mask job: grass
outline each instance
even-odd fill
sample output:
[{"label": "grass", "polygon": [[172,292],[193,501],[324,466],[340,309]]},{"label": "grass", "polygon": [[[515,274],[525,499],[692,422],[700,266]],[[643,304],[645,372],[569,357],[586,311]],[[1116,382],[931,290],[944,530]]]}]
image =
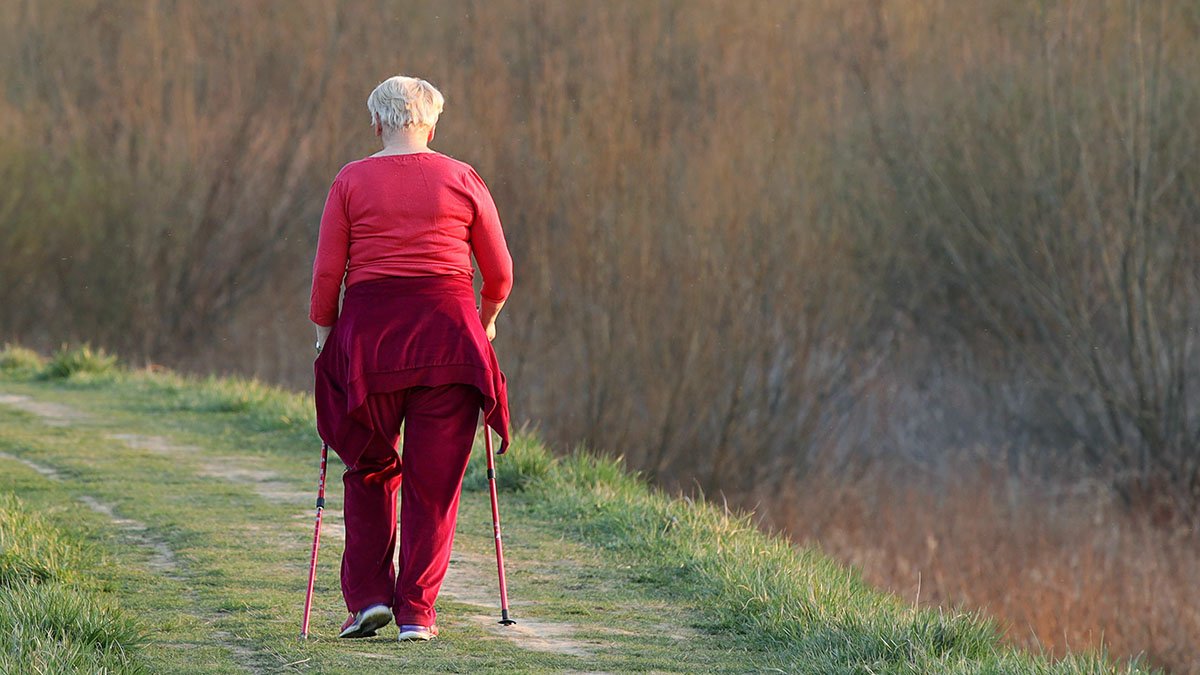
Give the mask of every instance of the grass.
[{"label": "grass", "polygon": [[[704,502],[673,498],[651,489],[616,460],[578,453],[556,458],[532,436],[519,434],[510,453],[498,459],[514,615],[522,622],[565,629],[577,651],[538,651],[471,617],[489,612],[461,598],[438,601],[443,638],[423,649],[404,649],[385,639],[345,643],[330,639],[344,615],[336,585],[337,543],[327,540],[319,572],[313,642],[294,640],[311,530],[311,492],[317,468],[311,405],[306,397],[242,380],[186,378],[170,373],[112,369],[100,380],[86,367],[54,379],[41,379],[26,357],[23,368],[0,369],[0,391],[65,404],[88,415],[68,427],[44,427],[28,414],[0,407],[0,452],[52,466],[64,477],[53,481],[16,463],[0,477],[0,490],[20,491],[27,501],[53,514],[86,493],[148,529],[137,536],[160,539],[178,559],[174,570],[155,570],[147,547],[129,546],[130,534],[95,513],[72,519],[117,565],[104,567],[107,583],[125,608],[148,615],[157,629],[140,652],[154,671],[306,670],[344,673],[391,665],[419,671],[604,671],[874,673],[1066,673],[1147,672],[1136,664],[1120,666],[1095,653],[1056,659],[1006,647],[996,625],[974,613],[921,609],[868,587],[857,574],[813,549],[800,549],[756,529],[749,519]],[[478,452],[469,467],[455,550],[485,597],[495,578],[490,563],[490,520]],[[251,470],[272,472],[272,481],[302,493],[295,501],[264,498],[262,484],[241,477]],[[167,439],[180,452],[146,450],[110,440],[116,433]],[[67,548],[50,558],[64,561],[45,574],[65,574],[76,566]],[[331,468],[331,511],[340,507],[336,470]]]},{"label": "grass", "polygon": [[44,365],[44,360],[35,351],[7,343],[0,351],[0,373],[19,377],[23,376],[27,377],[40,371]]},{"label": "grass", "polygon": [[94,349],[89,345],[74,348],[64,345],[44,364],[39,373],[39,377],[46,379],[58,379],[90,377],[94,378],[112,375],[115,371],[118,359],[102,350]]},{"label": "grass", "polygon": [[29,510],[28,506],[14,495],[0,492],[0,634],[6,637],[0,652],[0,673],[41,673],[146,672],[138,654],[145,630],[128,614],[101,597],[101,592],[86,571],[95,562],[87,553],[87,545],[63,532]]},{"label": "grass", "polygon": [[19,584],[31,585],[49,581],[70,581],[74,572],[80,565],[78,547],[57,530],[48,526],[35,514],[29,513],[24,504],[14,495],[0,493],[0,587],[13,587]]},{"label": "grass", "polygon": [[672,597],[707,597],[715,631],[738,634],[759,647],[784,656],[790,667],[806,672],[1021,672],[1105,672],[1116,669],[1099,654],[1078,656],[1056,662],[1003,648],[996,625],[971,613],[917,609],[867,587],[857,574],[811,549],[798,550],[783,540],[762,534],[747,517],[727,513],[712,505],[671,498],[650,490],[615,461],[577,454],[553,466],[534,498],[547,519],[568,524],[570,535],[636,562],[635,581],[656,587]]}]

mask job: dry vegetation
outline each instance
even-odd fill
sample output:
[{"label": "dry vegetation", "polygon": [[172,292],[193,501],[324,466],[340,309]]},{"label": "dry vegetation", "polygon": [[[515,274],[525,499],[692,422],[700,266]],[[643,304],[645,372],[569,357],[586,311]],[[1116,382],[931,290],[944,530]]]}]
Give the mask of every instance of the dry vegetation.
[{"label": "dry vegetation", "polygon": [[1185,528],[1162,528],[1134,515],[1101,485],[1074,485],[1068,490],[1058,483],[1019,477],[981,457],[961,464],[952,481],[923,475],[875,473],[856,484],[834,481],[805,483],[805,489],[763,500],[771,504],[764,520],[802,541],[818,542],[829,554],[858,566],[868,581],[921,605],[979,608],[1000,619],[1013,643],[1058,654],[1103,645],[1114,655],[1144,654],[1152,664],[1180,673],[1198,673],[1196,637],[1200,632],[1196,579],[1200,579],[1200,551],[1193,532]]},{"label": "dry vegetation", "polygon": [[[316,222],[328,183],[340,164],[373,151],[363,100],[375,82],[394,72],[421,73],[448,95],[437,147],[476,165],[496,195],[518,266],[518,283],[499,338],[519,416],[536,420],[549,441],[617,451],[665,484],[722,491],[741,504],[759,503],[772,522],[862,564],[872,578],[907,593],[922,574],[922,599],[984,606],[1050,646],[1106,643],[1181,670],[1198,661],[1194,588],[1200,494],[1197,319],[1200,194],[1200,5],[1185,2],[872,0],[737,3],[713,1],[592,3],[494,1],[340,3],[329,1],[199,3],[23,0],[0,7],[0,252],[0,337],[43,347],[83,338],[125,354],[201,370],[240,371],[298,385],[308,384],[307,289]],[[983,465],[963,449],[990,447]]]}]

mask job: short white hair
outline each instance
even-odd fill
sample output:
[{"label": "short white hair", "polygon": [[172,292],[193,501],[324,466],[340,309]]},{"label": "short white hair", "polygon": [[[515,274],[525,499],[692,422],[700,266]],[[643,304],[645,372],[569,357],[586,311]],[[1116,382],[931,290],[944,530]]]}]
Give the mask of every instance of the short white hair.
[{"label": "short white hair", "polygon": [[423,79],[397,75],[389,78],[380,83],[368,97],[367,106],[371,114],[372,127],[379,123],[388,128],[396,129],[418,127],[434,127],[443,108],[445,98],[433,85]]}]

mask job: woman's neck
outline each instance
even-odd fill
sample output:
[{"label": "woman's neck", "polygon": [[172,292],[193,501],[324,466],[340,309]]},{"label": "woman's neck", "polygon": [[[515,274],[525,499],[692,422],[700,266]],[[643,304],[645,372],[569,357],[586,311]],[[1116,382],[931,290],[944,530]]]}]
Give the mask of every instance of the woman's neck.
[{"label": "woman's neck", "polygon": [[382,135],[383,149],[375,155],[384,155],[425,153],[432,152],[427,142],[428,131],[419,130],[414,133],[406,133],[402,132],[392,133],[385,131]]},{"label": "woman's neck", "polygon": [[414,144],[398,143],[396,144],[384,144],[383,149],[376,155],[399,154],[411,154],[433,152],[426,144]]}]

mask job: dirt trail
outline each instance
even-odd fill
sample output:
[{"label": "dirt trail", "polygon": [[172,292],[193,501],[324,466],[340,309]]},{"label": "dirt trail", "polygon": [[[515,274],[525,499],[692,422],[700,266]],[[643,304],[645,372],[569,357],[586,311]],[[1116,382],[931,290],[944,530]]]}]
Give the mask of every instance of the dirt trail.
[{"label": "dirt trail", "polygon": [[260,462],[248,458],[213,454],[197,446],[177,444],[162,436],[122,433],[106,435],[110,439],[119,441],[131,448],[150,452],[155,454],[183,459],[199,457],[206,460],[198,475],[220,479],[230,482],[249,486],[260,496],[273,503],[291,503],[298,504],[310,501],[313,497],[307,493],[296,490],[294,486],[283,479],[278,473],[262,467]]},{"label": "dirt trail", "polygon": [[[111,505],[104,503],[89,494],[78,497],[80,502],[92,510],[107,517],[124,532],[127,538],[134,544],[147,549],[152,553],[147,565],[151,571],[172,574],[178,569],[178,563],[173,552],[165,542],[152,536],[147,525],[138,521],[118,516]],[[0,451],[0,459],[10,460],[24,465],[50,480],[62,483],[63,477],[59,470]],[[64,406],[55,406],[53,413],[56,419],[62,419],[64,413],[72,419],[83,419],[72,411]],[[0,398],[0,403],[8,403],[12,397]],[[24,407],[28,410],[32,408],[44,409],[42,405]]]},{"label": "dirt trail", "polygon": [[[90,495],[80,495],[77,500],[93,511],[110,519],[130,542],[150,552],[146,565],[150,571],[172,579],[185,580],[187,576],[174,552],[165,541],[156,536],[147,524],[118,514],[113,506]],[[24,396],[0,392],[0,404],[15,408],[37,416],[47,426],[65,427],[92,420],[89,415],[64,404],[40,401]],[[108,438],[122,442],[130,448],[177,456],[200,449],[194,447],[173,444],[163,437],[132,434],[109,434]],[[246,672],[264,672],[260,665],[262,656],[226,632],[219,631],[213,634],[218,643],[232,654],[236,663]],[[0,459],[9,459],[23,464],[49,479],[62,482],[64,478],[60,471],[23,458],[0,452]],[[266,484],[263,489],[270,497],[279,496],[276,484]],[[193,590],[188,593],[193,602],[198,602]]]},{"label": "dirt trail", "polygon": [[[162,436],[114,432],[106,437],[133,449],[181,459],[203,456],[206,462],[197,475],[249,486],[264,499],[276,503],[305,503],[315,499],[315,492],[300,491],[276,473],[249,459],[214,455],[196,446],[178,444]],[[528,650],[582,657],[592,656],[599,645],[578,639],[579,627],[568,623],[542,621],[519,616],[520,603],[515,603],[512,609],[519,622],[510,626],[500,626],[494,616],[479,613],[467,616],[493,636],[511,641]],[[498,592],[493,592],[495,574],[494,561],[457,551],[452,558],[441,594],[456,602],[484,610],[495,611],[498,606]],[[151,551],[148,568],[169,576],[178,575],[179,562],[165,542],[154,537],[146,524],[118,515],[112,506],[86,494],[78,499],[89,508],[110,518],[132,542]],[[89,420],[89,415],[63,404],[39,401],[26,396],[0,393],[0,403],[35,415],[49,426],[66,426]],[[323,515],[322,539],[344,542],[345,536],[342,513],[335,509],[326,509]],[[22,463],[48,478],[62,480],[61,472],[25,459],[1,453],[0,457]],[[294,519],[311,522],[314,513],[308,511],[295,514]]]},{"label": "dirt trail", "polygon": [[60,481],[64,480],[58,470],[44,466],[27,459],[9,454],[4,452],[0,452],[0,459],[4,459],[20,463],[47,478],[51,480]]},{"label": "dirt trail", "polygon": [[69,426],[73,423],[88,419],[87,415],[73,408],[62,404],[35,400],[23,395],[0,393],[0,404],[15,408],[39,417],[41,421],[49,426]]},{"label": "dirt trail", "polygon": [[[523,649],[582,657],[592,656],[600,644],[577,639],[581,629],[573,624],[530,619],[519,614],[522,602],[511,603],[514,617],[519,618],[518,624],[508,626],[498,625],[499,607],[495,562],[491,559],[456,550],[452,555],[440,595],[455,602],[491,612],[496,615],[471,614],[466,617],[483,627],[489,635],[514,642]],[[345,534],[341,510],[325,509],[322,522],[322,542],[332,541],[344,542]],[[311,523],[313,514],[307,513],[293,518]]]},{"label": "dirt trail", "polygon": [[519,622],[509,626],[498,625],[499,599],[495,560],[457,551],[452,554],[450,564],[442,586],[441,595],[456,602],[487,610],[492,614],[473,614],[468,617],[485,628],[489,634],[515,642],[524,649],[583,657],[592,656],[599,645],[578,639],[579,627],[572,624],[537,620],[520,615],[521,603],[510,601],[510,613]]},{"label": "dirt trail", "polygon": [[152,555],[147,565],[150,570],[177,578],[178,562],[174,553],[166,543],[151,534],[150,529],[145,523],[120,516],[115,512],[114,507],[91,496],[86,495],[78,497],[79,501],[92,510],[107,517],[123,531],[128,539],[140,546],[151,551]]}]

